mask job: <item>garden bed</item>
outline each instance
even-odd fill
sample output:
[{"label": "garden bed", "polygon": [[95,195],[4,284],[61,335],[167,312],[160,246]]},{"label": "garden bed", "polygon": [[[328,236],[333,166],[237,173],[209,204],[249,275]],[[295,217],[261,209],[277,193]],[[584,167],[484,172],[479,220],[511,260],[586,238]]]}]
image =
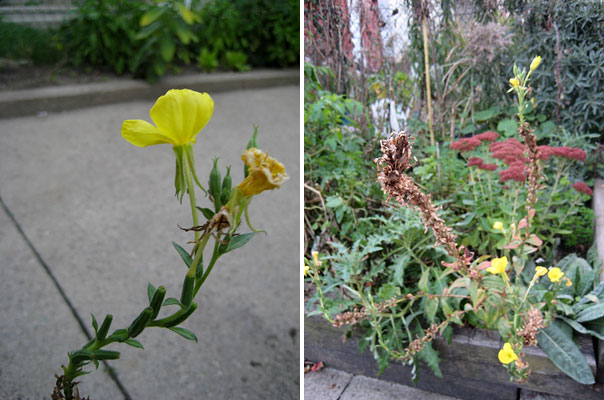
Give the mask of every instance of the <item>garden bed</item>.
[{"label": "garden bed", "polygon": [[[503,344],[497,333],[467,328],[456,328],[450,345],[443,338],[436,338],[433,344],[441,359],[440,367],[444,375],[442,379],[435,376],[429,368],[420,365],[417,372],[419,379],[415,386],[421,389],[465,399],[517,400],[519,387],[535,391],[581,398],[585,400],[592,400],[602,399],[604,395],[604,384],[584,385],[578,383],[559,370],[538,347],[525,347],[526,359],[532,367],[532,373],[527,383],[521,384],[510,382],[508,374],[496,357]],[[347,330],[333,327],[320,316],[305,317],[304,323],[305,331],[304,350],[305,358],[324,362],[327,366],[354,374],[374,377],[378,377],[378,366],[370,352],[359,353],[359,336],[353,332],[352,337],[345,339]],[[380,379],[411,386],[411,367],[393,363],[379,377]],[[582,335],[579,339],[581,350],[594,374],[596,370],[595,348],[591,337]]]},{"label": "garden bed", "polygon": [[[575,381],[557,368],[549,359],[543,351],[537,347],[525,347],[526,361],[530,364],[532,372],[527,382],[523,384],[510,383],[508,374],[499,361],[497,355],[503,343],[498,333],[457,326],[450,345],[440,336],[432,342],[441,359],[440,365],[443,375],[442,379],[435,376],[425,364],[420,363],[417,373],[419,379],[416,386],[422,389],[464,399],[477,399],[514,400],[519,397],[519,390],[523,389],[590,400],[604,399],[604,341],[595,340],[590,336],[578,335],[578,341],[582,352],[589,366],[596,377],[596,385],[583,385]],[[378,365],[369,351],[359,353],[360,334],[353,328],[351,336],[347,338],[347,329],[333,327],[320,316],[305,317],[304,325],[305,329],[304,353],[306,359],[324,362],[327,366],[354,374],[378,377]],[[596,178],[594,186],[593,208],[595,212],[596,240],[601,261],[604,254],[604,180]],[[411,367],[393,362],[378,378],[406,385],[413,385],[411,374]]]}]

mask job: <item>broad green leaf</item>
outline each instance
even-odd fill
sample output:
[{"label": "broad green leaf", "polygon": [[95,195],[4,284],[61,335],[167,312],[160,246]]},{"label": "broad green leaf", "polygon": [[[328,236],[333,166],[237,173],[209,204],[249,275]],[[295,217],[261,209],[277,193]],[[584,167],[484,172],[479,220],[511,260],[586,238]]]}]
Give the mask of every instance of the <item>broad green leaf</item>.
[{"label": "broad green leaf", "polygon": [[175,45],[171,37],[167,35],[165,35],[160,38],[159,44],[159,48],[160,54],[162,58],[165,62],[170,62],[173,58],[175,50]]},{"label": "broad green leaf", "polygon": [[426,300],[426,316],[429,322],[433,324],[435,316],[438,309],[439,301],[439,299],[434,297],[428,297]]},{"label": "broad green leaf", "polygon": [[423,268],[422,274],[417,286],[419,290],[420,290],[425,293],[429,292],[428,284],[429,274],[430,272],[428,268]]},{"label": "broad green leaf", "polygon": [[477,121],[485,121],[490,119],[500,114],[499,108],[495,107],[491,107],[486,110],[474,113],[474,119]]},{"label": "broad green leaf", "polygon": [[552,362],[566,374],[578,382],[584,384],[589,385],[595,383],[593,374],[583,355],[577,346],[556,324],[553,324],[539,331],[537,338],[539,347],[546,353]]},{"label": "broad green leaf", "polygon": [[502,119],[498,124],[497,129],[498,131],[503,133],[504,136],[509,137],[514,136],[518,127],[517,123],[514,120],[510,119]]},{"label": "broad green leaf", "polygon": [[176,242],[172,242],[172,243],[174,247],[177,251],[188,268],[191,266],[193,260],[187,251],[178,244]]},{"label": "broad green leaf", "polygon": [[328,196],[326,200],[326,207],[333,208],[339,207],[340,206],[344,204],[344,200],[342,198],[335,196]]},{"label": "broad green leaf", "polygon": [[576,321],[580,322],[591,321],[599,318],[604,316],[604,303],[600,303],[592,306],[578,313],[576,317]]},{"label": "broad green leaf", "polygon": [[202,213],[207,220],[209,220],[214,216],[215,212],[209,208],[207,208],[197,207]]},{"label": "broad green leaf", "polygon": [[166,9],[157,7],[150,10],[143,15],[140,20],[139,24],[142,28],[149,25],[158,19],[165,11],[165,10]]},{"label": "broad green leaf", "polygon": [[199,342],[195,334],[189,330],[185,328],[179,327],[171,327],[167,329],[169,329],[189,340],[194,340],[195,342]]},{"label": "broad green leaf", "polygon": [[235,236],[232,237],[227,244],[221,244],[219,248],[220,254],[225,254],[231,251],[244,246],[254,235],[253,231],[252,233],[248,233]]},{"label": "broad green leaf", "polygon": [[144,349],[143,345],[137,340],[131,338],[126,340],[123,342],[133,347]]},{"label": "broad green leaf", "polygon": [[595,336],[601,340],[604,340],[604,318],[599,318],[599,319],[587,322],[583,325],[589,330],[589,333],[594,336]]}]

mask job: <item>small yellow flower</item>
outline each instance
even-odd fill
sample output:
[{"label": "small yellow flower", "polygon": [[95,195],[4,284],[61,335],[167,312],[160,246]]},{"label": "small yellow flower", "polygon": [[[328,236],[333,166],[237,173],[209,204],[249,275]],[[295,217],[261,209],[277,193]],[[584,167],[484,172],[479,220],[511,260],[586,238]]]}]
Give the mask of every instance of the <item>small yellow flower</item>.
[{"label": "small yellow flower", "polygon": [[512,87],[517,89],[519,86],[519,82],[518,78],[514,77],[509,79],[509,82]]},{"label": "small yellow flower", "polygon": [[310,270],[310,267],[308,265],[304,265],[304,276],[308,276],[307,275]]},{"label": "small yellow flower", "polygon": [[532,71],[534,70],[540,65],[541,61],[541,56],[536,56],[532,61],[530,65],[530,70]]},{"label": "small yellow flower", "polygon": [[566,286],[568,287],[572,286],[572,281],[570,279],[566,278]]},{"label": "small yellow flower", "polygon": [[178,90],[172,89],[158,99],[150,111],[150,116],[156,126],[142,120],[127,120],[123,122],[121,132],[124,139],[136,146],[143,147],[165,143],[180,146],[190,143],[195,143],[196,137],[211,118],[214,110],[214,103],[211,97],[206,93],[201,93],[186,89]]},{"label": "small yellow flower", "polygon": [[548,272],[547,268],[546,268],[542,266],[537,266],[535,271],[535,275],[539,277],[543,276]]},{"label": "small yellow flower", "polygon": [[504,231],[502,222],[498,221],[496,221],[493,225],[493,229],[498,230]]},{"label": "small yellow flower", "polygon": [[508,260],[506,256],[502,257],[493,259],[491,263],[491,267],[487,268],[487,271],[493,274],[495,274],[504,273],[508,262]]},{"label": "small yellow flower", "polygon": [[498,356],[499,361],[504,364],[508,364],[518,359],[518,357],[514,351],[511,345],[511,344],[506,342],[501,350],[499,351]]},{"label": "small yellow flower", "polygon": [[564,275],[564,274],[559,268],[555,267],[551,269],[550,269],[548,273],[548,278],[553,282],[558,282]]},{"label": "small yellow flower", "polygon": [[322,264],[322,263],[319,259],[319,252],[317,251],[312,251],[312,254],[314,262],[316,266],[321,266]]},{"label": "small yellow flower", "polygon": [[249,175],[237,186],[243,195],[248,196],[256,195],[266,190],[271,190],[279,187],[289,178],[285,171],[283,164],[282,164],[259,149],[251,148],[244,151],[241,158],[248,167]]}]

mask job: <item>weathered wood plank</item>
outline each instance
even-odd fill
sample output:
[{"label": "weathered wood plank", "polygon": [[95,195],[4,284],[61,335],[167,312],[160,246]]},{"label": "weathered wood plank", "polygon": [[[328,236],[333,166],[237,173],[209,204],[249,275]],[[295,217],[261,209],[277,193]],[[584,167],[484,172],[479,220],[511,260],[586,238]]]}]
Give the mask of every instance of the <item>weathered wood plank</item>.
[{"label": "weathered wood plank", "polygon": [[[604,179],[595,179],[593,193],[593,198],[592,205],[594,210],[595,222],[595,242],[598,252],[600,261],[604,263]],[[599,383],[604,384],[604,341],[598,340],[597,350],[598,370],[596,376],[596,381]],[[604,281],[604,269],[601,269],[600,281]]]},{"label": "weathered wood plank", "polygon": [[[435,340],[434,347],[440,352],[441,362],[440,366],[445,379],[436,378],[428,368],[419,368],[420,379],[417,386],[422,389],[467,399],[517,399],[518,387],[541,392],[577,397],[587,400],[600,400],[604,398],[604,385],[587,386],[579,384],[567,376],[556,367],[538,347],[529,347],[525,349],[526,357],[532,368],[532,373],[527,383],[519,385],[509,381],[509,377],[505,369],[500,366],[497,356],[502,344],[498,333],[462,328],[456,329],[451,345],[440,339]],[[343,341],[345,330],[335,328],[319,317],[305,317],[305,358],[325,362],[327,366],[340,369],[355,374],[377,377],[377,364],[370,353],[358,354],[358,335]],[[409,367],[393,364],[378,378],[412,386]],[[593,371],[597,370],[591,338],[580,338],[581,349]]]}]

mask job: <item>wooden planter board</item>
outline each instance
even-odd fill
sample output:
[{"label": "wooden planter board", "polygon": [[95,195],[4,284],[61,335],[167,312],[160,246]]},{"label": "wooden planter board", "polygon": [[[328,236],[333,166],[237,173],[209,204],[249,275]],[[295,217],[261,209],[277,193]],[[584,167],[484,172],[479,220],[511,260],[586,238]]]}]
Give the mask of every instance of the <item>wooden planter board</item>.
[{"label": "wooden planter board", "polygon": [[[590,400],[604,400],[604,382],[593,385],[583,385],[573,380],[558,369],[538,347],[526,347],[524,351],[533,372],[527,383],[519,385],[510,381],[506,370],[501,366],[497,356],[502,346],[502,342],[498,333],[466,328],[456,329],[450,346],[443,338],[438,338],[432,343],[438,351],[441,359],[440,366],[444,379],[437,378],[426,365],[418,367],[419,382],[415,386],[421,389],[470,400],[518,400],[520,388]],[[339,369],[353,374],[373,377],[413,387],[410,372],[411,368],[400,364],[392,363],[379,378],[377,364],[370,352],[359,353],[359,335],[354,333],[350,339],[342,340],[347,330],[333,327],[320,316],[305,317],[304,326],[304,358],[315,361],[322,361],[329,367]],[[588,336],[579,337],[580,347],[592,371],[596,373],[595,351],[592,338]]]}]

